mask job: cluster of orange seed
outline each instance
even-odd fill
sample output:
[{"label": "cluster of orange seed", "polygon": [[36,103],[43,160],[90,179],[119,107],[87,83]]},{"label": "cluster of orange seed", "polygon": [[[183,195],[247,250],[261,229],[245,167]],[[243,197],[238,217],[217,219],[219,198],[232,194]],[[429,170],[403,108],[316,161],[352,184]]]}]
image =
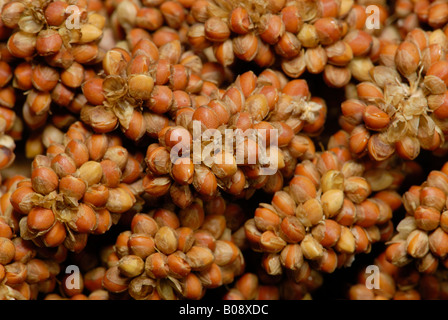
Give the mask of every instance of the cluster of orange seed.
[{"label": "cluster of orange seed", "polygon": [[[379,0],[3,0],[0,9],[0,299],[141,300],[199,300],[209,296],[227,300],[306,300],[325,292],[325,279],[354,266],[357,256],[369,257],[376,247],[386,247],[373,261],[379,268],[379,288],[369,289],[365,267],[344,299],[446,299],[448,256],[448,163],[437,170],[432,166],[448,153],[448,2],[444,0],[397,0],[392,4]],[[66,265],[79,266],[78,287],[68,286]]]},{"label": "cluster of orange seed", "polygon": [[8,193],[10,204],[8,210],[12,216],[18,217],[20,236],[27,240],[31,240],[40,247],[56,247],[63,245],[71,251],[79,252],[85,248],[89,234],[104,234],[119,219],[119,215],[128,211],[137,203],[138,191],[131,185],[141,178],[142,168],[138,160],[123,147],[120,140],[114,140],[103,134],[96,134],[90,131],[80,122],[74,122],[65,133],[53,134],[45,155],[37,155],[32,162],[31,177],[18,182]]}]

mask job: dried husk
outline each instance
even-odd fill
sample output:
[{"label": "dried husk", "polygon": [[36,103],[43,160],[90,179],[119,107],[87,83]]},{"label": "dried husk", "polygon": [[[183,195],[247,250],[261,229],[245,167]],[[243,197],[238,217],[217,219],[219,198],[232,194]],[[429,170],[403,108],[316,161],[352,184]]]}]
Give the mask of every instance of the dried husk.
[{"label": "dried husk", "polygon": [[393,237],[391,241],[387,242],[386,245],[397,243],[399,244],[399,252],[395,254],[392,258],[392,264],[393,264],[398,267],[403,267],[413,261],[412,260],[411,258],[407,253],[407,248],[406,239],[397,238]]},{"label": "dried husk", "polygon": [[416,259],[422,258],[428,253],[429,249],[429,244],[427,232],[417,229],[415,230],[414,230],[408,235],[407,240],[408,253],[414,258],[418,258]]},{"label": "dried husk", "polygon": [[25,15],[19,20],[18,24],[20,29],[25,32],[32,34],[36,34],[40,31],[41,31],[44,26],[43,22],[38,20],[32,15]]},{"label": "dried husk", "polygon": [[352,77],[359,81],[370,81],[371,77],[369,72],[374,66],[370,59],[371,58],[363,58],[357,57],[353,59],[352,59],[348,65],[348,67],[351,73]]},{"label": "dried husk", "polygon": [[112,104],[117,100],[119,100],[124,97],[127,93],[128,92],[128,88],[126,79],[120,76],[116,75],[110,75],[105,78],[103,82],[103,90],[105,94],[106,99]]},{"label": "dried husk", "polygon": [[275,106],[275,109],[268,115],[267,120],[272,121],[283,121],[291,117],[292,114],[295,108],[299,108],[298,104],[299,104],[301,99],[295,99],[287,95],[281,94],[279,98],[279,100]]},{"label": "dried husk", "polygon": [[394,83],[387,83],[384,88],[384,101],[386,105],[381,109],[389,114],[393,114],[396,110],[398,105],[403,102],[406,96],[406,92],[408,92],[408,86],[405,84],[401,84],[398,78]]},{"label": "dried husk", "polygon": [[118,119],[120,124],[123,129],[128,130],[129,128],[130,122],[131,122],[134,110],[134,107],[129,100],[125,99],[127,100],[119,100],[112,108],[115,115]]},{"label": "dried husk", "polygon": [[264,263],[263,266],[264,270],[270,275],[273,276],[277,276],[282,274],[283,272],[283,268],[281,263],[280,256],[278,253],[272,253],[270,254],[265,254],[265,259],[267,259],[268,263]]},{"label": "dried husk", "polygon": [[442,147],[445,142],[445,135],[442,133],[447,132],[448,132],[448,119],[441,119],[436,116],[433,114],[431,114],[431,117],[434,122],[435,122],[436,126],[436,130],[439,135],[443,141],[442,143],[441,141],[440,147]]},{"label": "dried husk", "polygon": [[370,150],[370,155],[377,161],[382,161],[387,159],[393,155],[395,151],[395,145],[388,142],[387,139],[384,134],[375,134],[370,137],[369,144],[372,144],[372,148]]},{"label": "dried husk", "polygon": [[[41,207],[51,209],[55,216],[55,223],[58,221],[64,224],[67,234],[65,242],[68,246],[69,251],[73,249],[78,240],[73,233],[72,229],[76,231],[75,221],[76,223],[76,216],[79,206],[79,202],[75,199],[62,194],[58,194],[56,190],[45,196],[36,193],[32,198],[30,205],[33,207]],[[39,238],[48,232],[52,228],[38,232],[30,231],[27,225],[27,217],[25,217],[20,220],[19,225],[20,233],[22,238],[39,242]],[[79,235],[78,238],[83,238],[84,236]],[[82,240],[86,242],[86,239]]]},{"label": "dried husk", "polygon": [[436,95],[437,94],[432,94],[428,96],[427,95],[427,99],[428,107],[433,111],[435,110],[441,106],[444,100],[444,94],[440,94]]},{"label": "dried husk", "polygon": [[370,185],[373,192],[384,190],[388,188],[393,182],[394,181],[394,177],[392,175],[388,170],[384,169],[371,169],[373,170],[368,170],[364,175],[364,177],[368,182]]},{"label": "dried husk", "polygon": [[175,40],[167,43],[163,45],[158,49],[159,53],[159,59],[165,59],[169,60],[172,64],[176,64],[180,59],[182,52],[181,42],[179,40]]},{"label": "dried husk", "polygon": [[260,22],[261,17],[265,14],[270,12],[267,1],[259,0],[211,0],[207,8],[208,14],[212,17],[227,18],[229,14],[234,8],[241,7],[245,8],[248,12],[251,21],[256,25]]},{"label": "dried husk", "polygon": [[196,190],[200,190],[202,185],[207,177],[210,172],[211,174],[211,171],[207,166],[200,164],[199,165],[195,165],[194,176],[193,182],[192,183],[194,187]]},{"label": "dried husk", "polygon": [[176,287],[176,283],[178,283],[178,281],[174,282],[170,279],[168,278],[164,278],[166,279],[159,279],[158,278],[156,287],[158,295],[164,300],[179,300],[175,290],[176,288],[177,292],[181,292],[180,286],[178,284]]},{"label": "dried husk", "polygon": [[38,236],[30,230],[29,229],[27,225],[27,217],[23,217],[19,222],[19,224],[20,236],[25,240],[31,240]]},{"label": "dried husk", "polygon": [[414,217],[410,216],[408,216],[399,222],[396,228],[396,229],[403,239],[406,239],[411,232],[417,228],[416,222]]},{"label": "dried husk", "polygon": [[128,31],[132,29],[135,26],[138,7],[131,1],[123,1],[118,4],[118,5],[115,11],[116,13],[117,19],[121,27]]},{"label": "dried husk", "polygon": [[442,81],[439,77],[432,75],[426,75],[424,79],[424,85],[427,90],[432,94],[442,94],[447,91],[447,89],[446,85],[443,80]]},{"label": "dried husk", "polygon": [[392,144],[402,139],[402,137],[406,135],[407,131],[407,122],[402,117],[398,116],[391,122],[387,130],[387,141]]},{"label": "dried husk", "polygon": [[[203,63],[200,57],[193,52],[191,51],[186,51],[181,55],[180,59],[180,63],[184,66],[188,68],[193,74],[200,74],[202,70],[203,66]],[[231,44],[231,40],[227,40],[226,42],[230,42]],[[159,50],[159,60],[160,58],[160,48]],[[154,72],[156,72],[156,69],[154,69]]]},{"label": "dried husk", "polygon": [[[223,66],[225,67],[229,66],[233,64],[235,60],[235,57],[233,49],[233,43],[231,39],[228,39],[222,43],[217,44],[213,46],[213,51],[216,57],[218,47],[222,50],[223,54],[222,61],[220,61]],[[192,72],[194,73],[195,72],[192,68]],[[261,41],[260,38],[259,41]]]},{"label": "dried husk", "polygon": [[297,116],[301,120],[305,121],[310,124],[312,124],[316,121],[320,114],[321,108],[322,110],[322,105],[318,103],[311,101],[306,101],[302,98],[298,101],[300,101],[299,105],[295,108],[294,108],[292,116]]},{"label": "dried husk", "polygon": [[302,27],[297,36],[298,39],[303,47],[308,48],[314,48],[318,46],[320,42],[318,36],[317,31],[313,24],[307,23],[305,23]]},{"label": "dried husk", "polygon": [[23,212],[28,212],[34,207],[36,203],[41,203],[42,199],[43,201],[44,196],[38,193],[35,192],[28,194],[25,198],[24,197],[19,205],[19,206]]},{"label": "dried husk", "polygon": [[68,228],[67,229],[67,235],[64,241],[64,246],[69,250],[73,252],[78,253],[84,248],[88,238],[88,234],[84,234],[73,232]]},{"label": "dried husk", "polygon": [[424,149],[431,149],[433,145],[434,133],[435,135],[436,129],[436,125],[434,122],[428,115],[424,114],[425,115],[420,116],[419,125],[417,136],[421,146]]},{"label": "dried husk", "polygon": [[403,205],[406,211],[409,215],[413,215],[416,209],[420,204],[420,200],[417,196],[410,192],[405,192],[403,195]]},{"label": "dried husk", "polygon": [[314,260],[318,259],[322,257],[324,253],[322,245],[310,234],[307,234],[300,244],[302,251],[304,257],[309,260]]},{"label": "dried husk", "polygon": [[109,188],[109,197],[106,204],[106,208],[111,212],[119,214],[129,211],[133,207],[136,202],[136,198],[131,196],[127,191],[120,187],[117,188]]},{"label": "dried husk", "polygon": [[147,300],[149,299],[156,288],[157,283],[154,279],[150,278],[144,274],[134,278],[133,278],[129,284],[128,291],[131,297],[136,300]]},{"label": "dried husk", "polygon": [[304,50],[302,50],[300,54],[297,56],[289,60],[285,59],[282,60],[281,65],[282,69],[286,75],[292,78],[298,78],[305,72],[306,68],[306,62]]},{"label": "dried husk", "polygon": [[365,166],[361,163],[359,163],[353,160],[349,160],[342,165],[341,172],[343,174],[344,178],[348,178],[354,176],[363,176],[365,170]]},{"label": "dried husk", "polygon": [[27,300],[20,292],[16,290],[5,284],[0,284],[0,300]]},{"label": "dried husk", "polygon": [[314,1],[310,0],[298,0],[293,2],[299,9],[300,15],[303,20],[307,22],[310,22],[318,18],[318,3]]},{"label": "dried husk", "polygon": [[398,72],[393,68],[392,68],[385,66],[376,66],[370,70],[370,74],[373,81],[382,89],[383,89],[388,85],[394,83],[396,83],[397,79],[401,78]]},{"label": "dried husk", "polygon": [[101,29],[92,24],[83,24],[80,29],[81,36],[80,36],[79,40],[75,41],[78,43],[83,44],[91,42],[96,41],[101,37],[103,33]]},{"label": "dried husk", "polygon": [[87,105],[82,108],[80,113],[80,117],[82,121],[88,125],[92,126],[96,130],[99,128],[109,127],[114,124],[112,131],[116,128],[118,124],[118,118],[111,109],[104,106],[91,106]]}]

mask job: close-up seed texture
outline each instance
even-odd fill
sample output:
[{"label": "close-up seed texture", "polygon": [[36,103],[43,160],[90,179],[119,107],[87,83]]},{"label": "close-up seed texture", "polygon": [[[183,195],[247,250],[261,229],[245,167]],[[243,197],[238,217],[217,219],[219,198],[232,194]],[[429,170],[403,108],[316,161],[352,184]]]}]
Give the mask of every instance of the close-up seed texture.
[{"label": "close-up seed texture", "polygon": [[4,0],[0,0],[0,300],[247,300],[444,300],[448,297],[448,0]]}]

